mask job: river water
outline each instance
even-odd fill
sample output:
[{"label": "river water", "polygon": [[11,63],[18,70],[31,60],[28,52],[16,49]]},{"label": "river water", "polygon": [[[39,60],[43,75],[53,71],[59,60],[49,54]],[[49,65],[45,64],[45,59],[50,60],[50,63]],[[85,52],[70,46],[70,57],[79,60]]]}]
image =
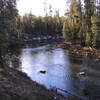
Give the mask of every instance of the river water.
[{"label": "river water", "polygon": [[[66,96],[71,95],[73,95],[85,98],[89,97],[87,95],[91,96],[98,97],[100,96],[100,63],[95,60],[95,59],[87,57],[88,56],[80,56],[71,54],[68,52],[60,48],[50,45],[43,45],[45,46],[40,46],[35,48],[31,48],[27,47],[28,48],[23,48],[20,56],[20,60],[21,64],[19,68],[21,70],[26,73],[30,78],[38,83],[43,85],[47,88],[49,89],[53,89],[60,93],[61,93]],[[80,72],[85,72],[85,75],[79,75]],[[43,73],[41,73],[41,71],[46,71]]]}]

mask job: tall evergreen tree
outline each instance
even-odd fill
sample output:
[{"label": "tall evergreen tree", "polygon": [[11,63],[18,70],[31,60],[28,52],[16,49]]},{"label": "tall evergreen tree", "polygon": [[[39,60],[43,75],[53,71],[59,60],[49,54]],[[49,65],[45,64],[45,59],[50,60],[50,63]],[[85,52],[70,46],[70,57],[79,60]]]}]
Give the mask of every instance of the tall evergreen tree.
[{"label": "tall evergreen tree", "polygon": [[93,47],[97,47],[100,42],[100,16],[98,14],[98,9],[99,11],[98,7],[99,6],[100,6],[99,4],[98,6],[98,4],[98,0],[97,1],[95,0],[94,1],[92,4],[92,8],[94,12],[91,18],[92,27],[91,27],[93,35],[93,39],[92,44]]},{"label": "tall evergreen tree", "polygon": [[91,18],[93,14],[94,11],[92,9],[92,2],[91,1],[93,0],[84,0],[85,6],[85,11],[86,25],[86,42],[87,46],[92,46],[92,34],[93,36],[91,28],[92,27]]},{"label": "tall evergreen tree", "polygon": [[[71,0],[70,12],[69,12],[70,13],[69,16],[67,17],[68,20],[67,20],[67,22],[64,23],[63,32],[65,37],[65,33],[66,35],[69,33],[70,33],[71,39],[72,42],[74,42],[75,44],[76,40],[79,38],[79,28],[80,28],[79,25],[80,23],[79,23],[79,6],[77,0]],[[69,29],[67,30],[66,28],[68,28],[69,27]],[[65,24],[68,24],[68,25],[65,25]],[[69,32],[68,30],[70,30]],[[67,35],[66,37],[68,37]],[[66,30],[67,30],[67,31]]]},{"label": "tall evergreen tree", "polygon": [[[0,0],[0,61],[1,59],[0,63],[1,61],[3,63],[2,58],[4,55],[6,51],[7,47],[9,44],[10,40],[11,40],[15,37],[16,33],[16,19],[17,13],[16,4],[16,0]],[[3,66],[3,64],[1,65]]]}]

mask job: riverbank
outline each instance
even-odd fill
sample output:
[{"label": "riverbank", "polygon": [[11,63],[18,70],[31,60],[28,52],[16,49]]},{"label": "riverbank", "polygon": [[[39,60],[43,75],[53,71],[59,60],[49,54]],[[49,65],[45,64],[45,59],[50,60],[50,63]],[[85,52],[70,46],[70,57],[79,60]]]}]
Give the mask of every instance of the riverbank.
[{"label": "riverbank", "polygon": [[83,100],[74,96],[68,97],[66,98],[56,92],[57,91],[52,90],[48,90],[44,87],[40,85],[35,82],[34,82],[24,73],[8,67],[2,68],[0,66],[0,100]]},{"label": "riverbank", "polygon": [[64,49],[69,52],[74,54],[83,55],[93,56],[99,58],[100,58],[100,49],[93,48],[89,47],[83,47],[78,44],[73,44],[69,42],[63,42],[58,44],[57,43],[57,47]]}]

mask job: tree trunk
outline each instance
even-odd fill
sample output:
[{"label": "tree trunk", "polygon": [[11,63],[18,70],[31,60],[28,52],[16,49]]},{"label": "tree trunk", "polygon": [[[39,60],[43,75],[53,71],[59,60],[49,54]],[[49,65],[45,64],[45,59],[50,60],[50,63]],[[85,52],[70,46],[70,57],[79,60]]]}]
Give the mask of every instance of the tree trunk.
[{"label": "tree trunk", "polygon": [[2,49],[0,47],[0,67],[4,67],[4,62],[2,56]]}]

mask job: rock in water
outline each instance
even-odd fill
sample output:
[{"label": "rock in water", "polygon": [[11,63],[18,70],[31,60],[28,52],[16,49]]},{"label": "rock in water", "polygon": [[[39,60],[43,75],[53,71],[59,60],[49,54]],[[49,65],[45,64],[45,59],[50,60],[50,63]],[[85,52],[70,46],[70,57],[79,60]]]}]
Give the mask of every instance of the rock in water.
[{"label": "rock in water", "polygon": [[47,72],[44,70],[45,71],[41,70],[40,73],[45,74]]},{"label": "rock in water", "polygon": [[100,61],[100,57],[98,57],[95,61],[95,62],[99,62]]},{"label": "rock in water", "polygon": [[87,73],[83,72],[79,72],[79,75],[85,75]]}]

